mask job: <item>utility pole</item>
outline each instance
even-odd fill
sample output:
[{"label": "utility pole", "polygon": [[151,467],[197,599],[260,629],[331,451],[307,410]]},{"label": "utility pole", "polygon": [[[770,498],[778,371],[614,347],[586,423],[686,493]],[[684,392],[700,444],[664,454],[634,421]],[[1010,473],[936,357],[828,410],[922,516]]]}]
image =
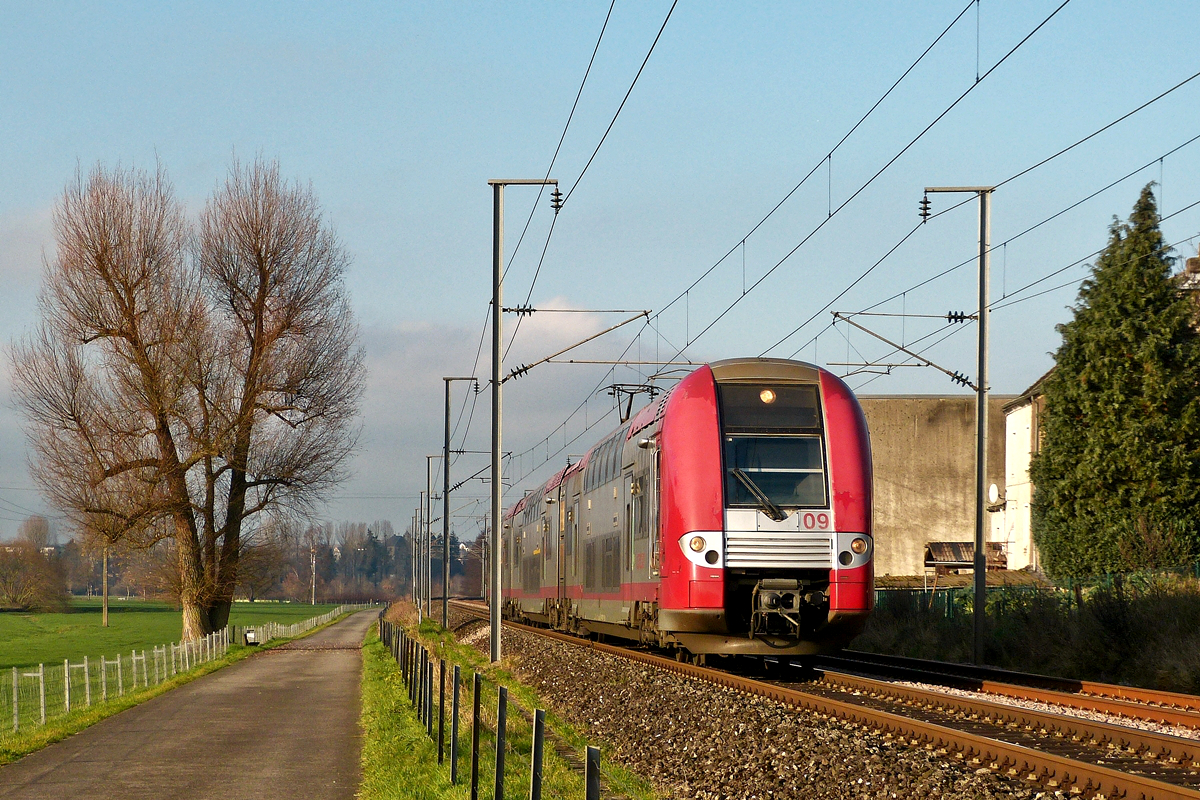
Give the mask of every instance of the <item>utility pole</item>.
[{"label": "utility pole", "polygon": [[443,590],[441,624],[444,629],[448,627],[448,588],[450,581],[450,495],[450,447],[451,383],[455,381],[476,380],[472,375],[471,377],[443,377],[445,390],[444,442],[443,455],[443,571]]},{"label": "utility pole", "polygon": [[424,520],[425,496],[423,492],[419,492],[419,507],[417,512],[416,525],[418,548],[417,577],[418,585],[418,608],[421,613],[419,619],[423,619],[428,614],[425,602],[425,590],[424,583],[426,576],[424,565],[425,550],[424,533]]},{"label": "utility pole", "polygon": [[[925,193],[976,193],[979,199],[979,245],[977,341],[975,513],[974,546],[973,660],[977,665],[983,662],[984,638],[984,622],[986,615],[986,568],[987,488],[985,484],[987,471],[988,425],[988,355],[989,347],[988,328],[990,297],[990,198],[995,186],[970,186],[966,187],[925,187]],[[922,202],[922,217],[928,217],[928,199]]]},{"label": "utility pole", "polygon": [[553,202],[556,214],[561,204],[561,196],[557,190],[557,179],[495,179],[487,181],[493,188],[493,251],[492,354],[491,497],[491,580],[489,601],[490,607],[490,661],[495,664],[501,657],[500,637],[501,597],[502,507],[501,433],[502,411],[502,333],[503,221],[503,198],[505,185],[552,185],[556,187]]},{"label": "utility pole", "polygon": [[415,511],[411,519],[410,534],[410,585],[413,603],[417,606],[418,612],[418,622],[420,622],[419,591],[417,582],[418,574],[417,566],[418,562],[417,535],[417,515]]},{"label": "utility pole", "polygon": [[427,455],[426,519],[427,559],[426,565],[427,583],[427,606],[430,610],[430,616],[432,616],[433,598],[432,590],[433,582],[432,557],[433,553],[432,526],[432,460],[439,457],[435,455]]}]

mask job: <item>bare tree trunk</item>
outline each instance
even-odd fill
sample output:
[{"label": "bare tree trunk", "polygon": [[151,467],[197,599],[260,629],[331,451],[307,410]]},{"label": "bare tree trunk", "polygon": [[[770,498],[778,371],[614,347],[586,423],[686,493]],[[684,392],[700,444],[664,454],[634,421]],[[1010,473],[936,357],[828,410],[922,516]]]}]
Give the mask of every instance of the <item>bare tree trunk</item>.
[{"label": "bare tree trunk", "polygon": [[102,627],[109,628],[109,601],[108,578],[109,567],[108,560],[109,548],[106,546],[103,551],[102,599]]}]

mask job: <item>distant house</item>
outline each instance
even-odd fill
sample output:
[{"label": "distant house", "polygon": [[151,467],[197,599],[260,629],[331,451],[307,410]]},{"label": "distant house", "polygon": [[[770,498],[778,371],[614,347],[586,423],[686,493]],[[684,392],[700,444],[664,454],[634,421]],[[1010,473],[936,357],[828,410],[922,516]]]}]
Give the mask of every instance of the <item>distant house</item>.
[{"label": "distant house", "polygon": [[[973,547],[976,506],[975,495],[975,396],[961,395],[897,395],[859,396],[871,436],[874,483],[875,572],[880,576],[922,576],[925,572],[931,544],[937,553],[962,551],[962,545]],[[1003,407],[1012,397],[992,395],[989,404],[988,484],[1005,485],[1006,443]],[[988,548],[990,568],[1013,562],[1005,557],[1010,546],[996,513],[989,514]],[[1029,549],[1026,543],[1018,543],[1018,548]],[[1017,568],[1027,563],[1018,559]]]},{"label": "distant house", "polygon": [[1039,451],[1042,443],[1042,422],[1046,405],[1042,387],[1054,368],[1043,375],[1021,394],[1004,404],[1005,426],[1005,464],[1003,508],[996,514],[1005,540],[1008,544],[1009,565],[1011,569],[1039,568],[1039,560],[1031,529],[1031,505],[1033,486],[1029,476],[1029,468],[1033,455]]}]

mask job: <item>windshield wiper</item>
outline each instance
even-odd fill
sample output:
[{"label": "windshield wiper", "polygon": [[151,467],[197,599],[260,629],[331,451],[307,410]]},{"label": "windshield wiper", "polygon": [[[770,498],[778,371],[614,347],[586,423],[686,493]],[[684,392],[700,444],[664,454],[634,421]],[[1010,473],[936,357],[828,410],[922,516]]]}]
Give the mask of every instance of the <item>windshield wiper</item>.
[{"label": "windshield wiper", "polygon": [[741,468],[734,468],[730,471],[757,500],[762,511],[771,519],[775,521],[784,521],[788,515],[772,502],[768,497]]}]

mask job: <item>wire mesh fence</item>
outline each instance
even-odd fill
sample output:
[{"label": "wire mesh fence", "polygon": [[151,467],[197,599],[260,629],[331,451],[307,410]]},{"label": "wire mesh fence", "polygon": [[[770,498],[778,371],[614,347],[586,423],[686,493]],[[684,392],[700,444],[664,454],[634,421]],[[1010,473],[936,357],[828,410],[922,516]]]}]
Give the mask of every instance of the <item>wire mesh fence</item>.
[{"label": "wire mesh fence", "polygon": [[12,668],[7,674],[0,674],[0,732],[17,733],[118,699],[128,694],[155,686],[224,656],[232,642],[239,642],[239,632],[254,630],[257,642],[266,643],[272,639],[298,636],[366,605],[343,605],[316,617],[289,625],[270,622],[248,628],[230,626],[198,639],[167,643],[150,649],[134,650],[114,656],[82,657],[78,660],[66,659],[61,663]]}]

